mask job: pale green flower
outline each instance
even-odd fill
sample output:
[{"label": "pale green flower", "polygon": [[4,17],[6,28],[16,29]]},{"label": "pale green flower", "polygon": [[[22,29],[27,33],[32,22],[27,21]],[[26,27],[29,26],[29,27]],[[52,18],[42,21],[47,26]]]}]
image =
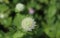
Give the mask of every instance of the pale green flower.
[{"label": "pale green flower", "polygon": [[23,30],[28,31],[32,31],[32,29],[34,29],[36,25],[36,23],[33,18],[29,17],[27,17],[23,19],[21,25],[23,29]]},{"label": "pale green flower", "polygon": [[17,5],[16,3],[16,7],[15,10],[19,12],[24,10],[25,6],[23,5],[25,4],[19,3]]}]

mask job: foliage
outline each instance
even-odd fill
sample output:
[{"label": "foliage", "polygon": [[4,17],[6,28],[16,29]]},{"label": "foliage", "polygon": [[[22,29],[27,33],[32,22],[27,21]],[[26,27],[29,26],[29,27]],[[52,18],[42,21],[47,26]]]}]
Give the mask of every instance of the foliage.
[{"label": "foliage", "polygon": [[[0,14],[2,14],[2,16],[0,15],[0,38],[60,38],[60,0],[2,0],[0,1]],[[36,22],[36,25],[34,29],[32,29],[32,31],[25,31],[22,29],[22,27],[21,27],[21,23],[23,19],[25,19],[26,17],[30,17],[34,19],[35,22]],[[20,5],[19,6],[17,6],[17,9],[15,9],[17,4],[19,3]],[[24,9],[24,10],[21,11],[20,10],[19,8]],[[29,10],[29,8],[32,8],[32,10]],[[23,7],[21,6],[22,3]],[[4,17],[3,19],[2,17]],[[31,25],[33,25],[32,23]],[[33,11],[33,12],[30,11]],[[17,10],[17,9],[19,9]],[[19,10],[19,11],[18,10]],[[33,12],[34,12],[34,13]],[[4,16],[3,15],[4,15]]]}]

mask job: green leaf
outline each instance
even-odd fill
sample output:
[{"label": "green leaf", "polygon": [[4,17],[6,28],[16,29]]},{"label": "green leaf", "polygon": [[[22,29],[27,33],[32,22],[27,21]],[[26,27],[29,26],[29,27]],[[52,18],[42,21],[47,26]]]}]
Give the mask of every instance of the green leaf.
[{"label": "green leaf", "polygon": [[12,20],[12,18],[8,18],[1,21],[3,22],[0,23],[4,24],[5,27],[7,27],[11,26]]},{"label": "green leaf", "polygon": [[4,4],[0,4],[0,12],[4,12],[8,10],[8,6],[7,6]]},{"label": "green leaf", "polygon": [[21,38],[26,34],[23,32],[17,31],[13,36],[13,38]]},{"label": "green leaf", "polygon": [[18,13],[15,18],[13,22],[13,24],[19,28],[20,28],[21,23],[22,19],[23,19],[27,16],[23,15],[22,15]]},{"label": "green leaf", "polygon": [[50,5],[47,13],[47,17],[49,18],[52,18],[56,13],[56,6],[54,5],[51,6]]},{"label": "green leaf", "polygon": [[58,21],[50,27],[45,27],[44,30],[47,35],[51,38],[60,38],[60,22]]}]

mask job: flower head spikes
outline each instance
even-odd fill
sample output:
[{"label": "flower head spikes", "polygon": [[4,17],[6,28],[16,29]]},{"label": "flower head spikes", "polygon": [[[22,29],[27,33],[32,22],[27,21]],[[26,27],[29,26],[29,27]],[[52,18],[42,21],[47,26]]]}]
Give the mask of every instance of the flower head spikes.
[{"label": "flower head spikes", "polygon": [[29,17],[27,17],[23,19],[21,25],[23,29],[23,30],[28,31],[32,31],[32,28],[33,30],[36,25],[36,23],[33,18]]}]

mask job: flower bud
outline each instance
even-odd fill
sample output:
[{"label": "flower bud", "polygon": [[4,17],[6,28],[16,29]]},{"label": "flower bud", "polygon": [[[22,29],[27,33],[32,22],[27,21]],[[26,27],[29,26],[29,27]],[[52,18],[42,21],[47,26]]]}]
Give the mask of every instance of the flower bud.
[{"label": "flower bud", "polygon": [[34,9],[33,8],[29,8],[29,14],[34,14]]}]

